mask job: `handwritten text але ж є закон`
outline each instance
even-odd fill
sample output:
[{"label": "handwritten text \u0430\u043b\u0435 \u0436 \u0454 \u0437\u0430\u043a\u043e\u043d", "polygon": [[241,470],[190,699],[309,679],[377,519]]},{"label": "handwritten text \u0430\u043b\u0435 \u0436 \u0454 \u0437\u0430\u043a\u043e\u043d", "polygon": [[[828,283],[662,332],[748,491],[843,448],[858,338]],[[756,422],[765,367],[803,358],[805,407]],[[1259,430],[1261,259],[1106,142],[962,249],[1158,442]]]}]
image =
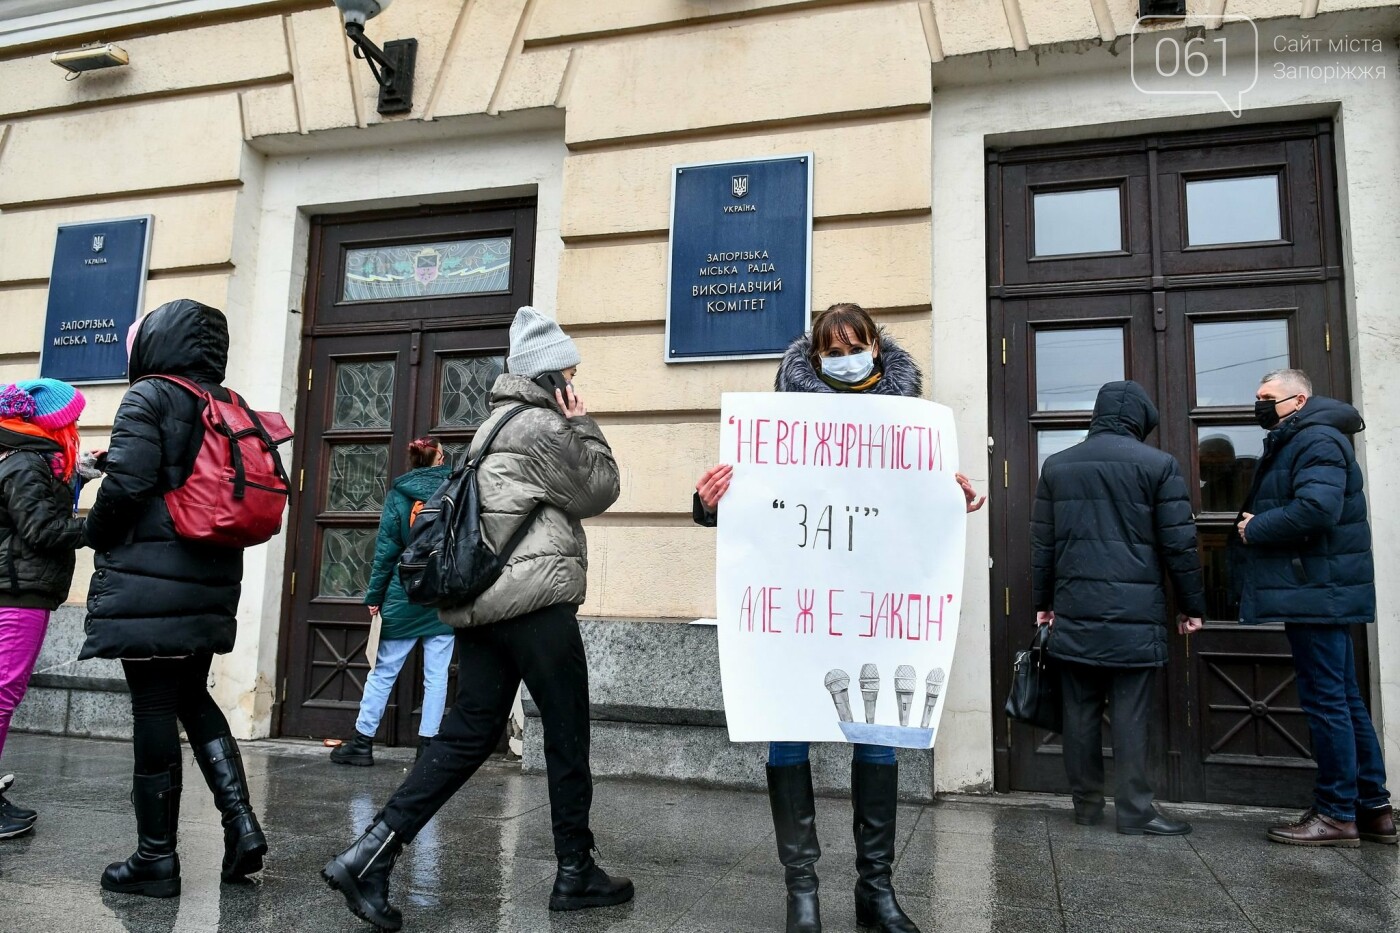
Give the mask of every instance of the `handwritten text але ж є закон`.
[{"label": "handwritten text \u0430\u043b\u0435 \u0436 \u0454 \u0437\u0430\u043a\u043e\u043d", "polygon": [[740,603],[738,617],[740,631],[781,635],[785,634],[836,637],[880,638],[889,640],[942,642],[945,608],[954,598],[952,594],[857,591],[827,588],[797,588],[791,591],[796,604],[784,606],[789,594],[778,586],[746,586]]},{"label": "handwritten text \u0430\u043b\u0435 \u0436 \u0454 \u0437\u0430\u043a\u043e\u043d", "polygon": [[746,419],[730,416],[727,429],[733,432],[733,446],[724,445],[734,453],[734,463],[781,466],[795,466],[923,472],[945,472],[941,433],[922,425],[797,419]]}]

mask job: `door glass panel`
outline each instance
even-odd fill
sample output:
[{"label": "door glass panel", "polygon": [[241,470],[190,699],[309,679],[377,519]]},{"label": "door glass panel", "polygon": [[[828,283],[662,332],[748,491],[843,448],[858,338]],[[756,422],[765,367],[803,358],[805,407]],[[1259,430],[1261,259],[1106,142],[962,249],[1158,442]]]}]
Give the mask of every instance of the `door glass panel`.
[{"label": "door glass panel", "polygon": [[332,446],[331,451],[326,508],[330,511],[353,512],[380,512],[384,504],[389,466],[389,449],[387,445],[348,444]]},{"label": "door glass panel", "polygon": [[1043,468],[1045,461],[1049,456],[1067,449],[1084,440],[1087,436],[1087,429],[1053,429],[1040,431],[1036,433],[1037,455],[1037,473]]},{"label": "door glass panel", "polygon": [[1061,330],[1040,330],[1036,331],[1035,362],[1037,409],[1041,411],[1074,410],[1093,410],[1099,388],[1105,383],[1124,379],[1124,334],[1121,328],[1104,328]]},{"label": "door glass panel", "polygon": [[1204,576],[1207,618],[1214,622],[1237,621],[1239,617],[1239,602],[1234,592],[1227,548],[1231,533],[1230,529],[1202,530],[1198,536]]},{"label": "door glass panel", "polygon": [[505,358],[501,356],[457,358],[445,359],[442,364],[438,419],[440,426],[456,428],[477,427],[490,415],[490,390],[495,381],[504,371]]},{"label": "door glass panel", "polygon": [[1196,381],[1196,405],[1201,406],[1252,406],[1261,377],[1269,371],[1288,367],[1290,363],[1288,321],[1275,319],[1216,323],[1196,323],[1193,328],[1194,361]]},{"label": "door glass panel", "polygon": [[333,598],[363,599],[372,567],[377,528],[332,528],[323,530],[318,596]]},{"label": "door glass panel", "polygon": [[350,363],[339,363],[336,368],[336,380],[332,422],[332,428],[369,429],[390,429],[392,421],[395,381],[395,363],[391,360]]},{"label": "door glass panel", "polygon": [[467,457],[471,443],[465,442],[445,442],[441,445],[444,451],[446,464],[455,468],[467,462]]},{"label": "door glass panel", "polygon": [[1263,442],[1267,432],[1257,426],[1210,426],[1197,427],[1199,472],[1201,491],[1201,510],[1209,512],[1237,513],[1252,484],[1258,461],[1263,453]]},{"label": "door glass panel", "polygon": [[1113,187],[1039,193],[1033,194],[1034,234],[1034,254],[1038,257],[1122,251],[1121,188]]},{"label": "door glass panel", "polygon": [[1228,244],[1280,240],[1282,236],[1278,174],[1258,176],[1186,181],[1187,223],[1187,242],[1193,246]]},{"label": "door glass panel", "polygon": [[510,291],[512,242],[510,237],[487,238],[394,245],[347,250],[342,295],[343,301],[374,301],[504,292]]}]

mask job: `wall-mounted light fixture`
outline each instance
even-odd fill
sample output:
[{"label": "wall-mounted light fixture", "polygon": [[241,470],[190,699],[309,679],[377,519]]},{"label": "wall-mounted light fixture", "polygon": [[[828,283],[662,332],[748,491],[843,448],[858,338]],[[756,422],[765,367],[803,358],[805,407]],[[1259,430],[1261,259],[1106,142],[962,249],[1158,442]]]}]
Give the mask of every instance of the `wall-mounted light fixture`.
[{"label": "wall-mounted light fixture", "polygon": [[67,77],[71,80],[88,71],[129,65],[129,56],[125,50],[114,44],[86,46],[75,50],[56,52],[51,57],[52,62],[70,73]]},{"label": "wall-mounted light fixture", "polygon": [[1165,18],[1183,18],[1187,15],[1186,0],[1139,0],[1139,19]]},{"label": "wall-mounted light fixture", "polygon": [[417,40],[412,38],[388,41],[382,50],[364,35],[365,21],[376,16],[390,5],[393,0],[333,0],[344,19],[346,33],[355,47],[355,56],[366,60],[380,88],[377,111],[381,114],[403,113],[412,110],[412,89],[416,56]]}]

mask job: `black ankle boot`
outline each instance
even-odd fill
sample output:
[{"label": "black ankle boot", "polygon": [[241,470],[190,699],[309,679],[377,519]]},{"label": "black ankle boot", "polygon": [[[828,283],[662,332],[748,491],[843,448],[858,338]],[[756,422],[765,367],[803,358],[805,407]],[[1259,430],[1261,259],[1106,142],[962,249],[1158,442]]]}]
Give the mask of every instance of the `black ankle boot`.
[{"label": "black ankle boot", "polygon": [[401,912],[388,902],[389,877],[403,844],[400,837],[380,818],[347,849],[328,863],[320,874],[330,887],[341,892],[352,914],[384,930],[395,931],[402,927]]},{"label": "black ankle boot", "polygon": [[181,786],[181,767],[177,764],[165,772],[152,775],[134,775],[132,796],[138,832],[138,849],[127,861],[110,864],[102,875],[101,886],[106,891],[164,898],[180,895],[180,865],[176,849]]},{"label": "black ankle boot", "polygon": [[415,761],[419,760],[430,746],[433,740],[432,737],[420,737],[417,749],[415,755]]},{"label": "black ankle boot", "polygon": [[632,900],[635,887],[629,879],[621,877],[612,878],[594,862],[590,849],[562,857],[558,861],[558,869],[549,902],[550,911],[567,911],[620,904]]},{"label": "black ankle boot", "polygon": [[353,738],[332,750],[330,758],[333,763],[357,766],[370,766],[374,765],[373,752],[373,737],[363,735],[357,732]]},{"label": "black ankle boot", "polygon": [[231,737],[222,737],[194,748],[195,758],[214,797],[216,806],[222,815],[225,849],[221,872],[222,881],[229,882],[245,880],[248,875],[263,870],[263,858],[268,848],[267,841],[250,802],[247,780],[238,746]]},{"label": "black ankle boot", "polygon": [[854,807],[853,833],[856,846],[858,880],[855,891],[857,925],[883,933],[919,933],[918,928],[899,906],[893,890],[891,878],[895,847],[898,779],[898,766],[852,761],[852,796]]},{"label": "black ankle boot", "polygon": [[767,768],[768,791],[780,863],[784,866],[787,892],[786,933],[820,933],[821,929],[817,876],[815,866],[821,854],[815,827],[815,812],[810,763]]}]

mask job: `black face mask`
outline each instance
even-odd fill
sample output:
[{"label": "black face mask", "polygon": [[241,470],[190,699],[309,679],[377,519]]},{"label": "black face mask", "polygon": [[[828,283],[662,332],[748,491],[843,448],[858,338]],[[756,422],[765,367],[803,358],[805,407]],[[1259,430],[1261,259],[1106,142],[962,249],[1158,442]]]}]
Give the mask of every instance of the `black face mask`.
[{"label": "black face mask", "polygon": [[1298,395],[1272,400],[1256,400],[1254,407],[1256,422],[1264,429],[1271,430],[1282,420],[1276,409],[1277,404],[1297,398]]}]

